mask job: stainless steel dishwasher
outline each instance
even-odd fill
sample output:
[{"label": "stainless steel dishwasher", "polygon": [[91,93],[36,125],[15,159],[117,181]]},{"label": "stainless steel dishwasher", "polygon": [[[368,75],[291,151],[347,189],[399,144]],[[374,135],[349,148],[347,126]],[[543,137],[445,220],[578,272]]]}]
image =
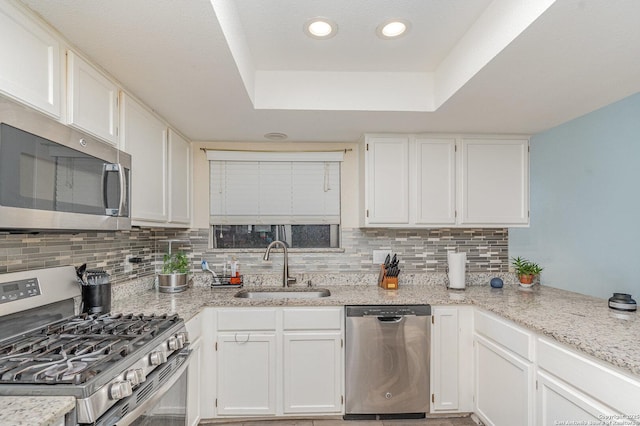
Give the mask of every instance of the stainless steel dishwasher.
[{"label": "stainless steel dishwasher", "polygon": [[346,384],[345,419],[363,419],[422,418],[429,412],[430,378],[429,368],[430,362],[430,325],[431,305],[380,305],[378,306],[346,306]]}]

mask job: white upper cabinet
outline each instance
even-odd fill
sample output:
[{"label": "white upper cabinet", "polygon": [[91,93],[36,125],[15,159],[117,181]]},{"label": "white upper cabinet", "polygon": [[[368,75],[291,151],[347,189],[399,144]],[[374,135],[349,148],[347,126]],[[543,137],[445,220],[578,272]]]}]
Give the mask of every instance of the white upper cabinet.
[{"label": "white upper cabinet", "polygon": [[365,189],[366,193],[365,200],[365,224],[370,225],[381,225],[385,224],[405,225],[409,223],[409,138],[405,136],[395,137],[386,137],[367,137],[365,148]]},{"label": "white upper cabinet", "polygon": [[72,51],[67,51],[67,91],[68,115],[67,120],[68,124],[95,136],[114,145],[118,144],[118,87],[108,78]]},{"label": "white upper cabinet", "polygon": [[396,227],[413,228],[461,226],[468,227],[526,226],[529,222],[529,163],[528,138],[509,139],[497,137],[462,138],[450,135],[431,136],[427,135],[366,135],[362,155],[363,182],[361,227]]},{"label": "white upper cabinet", "polygon": [[121,126],[120,148],[132,155],[132,221],[133,225],[180,227],[187,227],[191,220],[191,151],[189,142],[153,114],[142,105],[123,92],[120,99]]},{"label": "white upper cabinet", "polygon": [[167,222],[168,218],[167,187],[167,126],[144,107],[123,92],[120,103],[121,121],[121,148],[132,156],[131,199],[132,220],[133,224],[143,224],[147,222]]},{"label": "white upper cabinet", "polygon": [[169,150],[168,160],[169,182],[168,186],[170,203],[169,208],[169,220],[171,223],[184,224],[189,224],[191,219],[191,201],[190,197],[191,165],[190,143],[174,131],[170,129],[168,142]]},{"label": "white upper cabinet", "polygon": [[529,145],[527,139],[465,139],[461,140],[460,198],[459,202],[461,213],[460,223],[464,225],[511,225],[527,225],[529,221]]},{"label": "white upper cabinet", "polygon": [[0,2],[0,50],[2,57],[0,64],[0,93],[22,102],[49,115],[59,119],[61,115],[61,79],[60,42],[54,35],[8,2]]},{"label": "white upper cabinet", "polygon": [[416,177],[415,194],[413,198],[415,205],[415,221],[417,225],[429,224],[454,225],[456,221],[455,177],[456,151],[455,139],[416,138],[415,143],[414,168]]}]

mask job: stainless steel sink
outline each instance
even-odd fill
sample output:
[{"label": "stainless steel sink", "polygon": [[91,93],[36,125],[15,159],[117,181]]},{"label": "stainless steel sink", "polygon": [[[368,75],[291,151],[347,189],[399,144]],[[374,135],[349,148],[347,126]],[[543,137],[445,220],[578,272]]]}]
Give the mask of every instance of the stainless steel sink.
[{"label": "stainless steel sink", "polygon": [[265,299],[305,298],[321,298],[330,296],[331,294],[329,290],[324,288],[259,288],[255,289],[244,289],[237,292],[233,297],[242,298]]}]

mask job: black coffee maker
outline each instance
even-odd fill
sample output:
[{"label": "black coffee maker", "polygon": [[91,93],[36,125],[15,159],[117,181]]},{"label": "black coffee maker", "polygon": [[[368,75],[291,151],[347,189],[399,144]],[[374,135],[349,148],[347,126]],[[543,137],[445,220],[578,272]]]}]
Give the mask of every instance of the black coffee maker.
[{"label": "black coffee maker", "polygon": [[86,264],[76,268],[78,279],[82,289],[81,296],[82,296],[81,309],[82,313],[97,314],[102,314],[109,313],[111,309],[111,286],[110,277],[108,273],[101,269],[86,269]]}]

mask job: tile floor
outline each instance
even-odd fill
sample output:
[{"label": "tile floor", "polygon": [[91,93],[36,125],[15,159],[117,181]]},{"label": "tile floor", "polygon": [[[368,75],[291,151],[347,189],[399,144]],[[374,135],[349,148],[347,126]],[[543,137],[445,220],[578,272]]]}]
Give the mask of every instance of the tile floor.
[{"label": "tile floor", "polygon": [[202,426],[208,424],[218,426],[477,426],[475,422],[468,417],[461,418],[436,418],[416,420],[385,420],[375,421],[369,420],[363,421],[351,420],[347,421],[341,420],[276,420],[223,423],[201,423]]}]

